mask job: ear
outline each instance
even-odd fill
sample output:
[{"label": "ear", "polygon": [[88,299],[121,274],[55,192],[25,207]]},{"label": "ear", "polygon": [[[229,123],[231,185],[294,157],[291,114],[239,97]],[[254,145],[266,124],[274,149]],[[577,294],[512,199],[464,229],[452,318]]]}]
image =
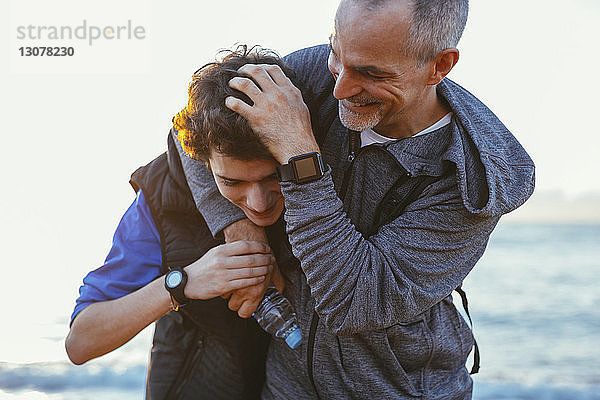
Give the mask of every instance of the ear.
[{"label": "ear", "polygon": [[444,50],[437,54],[435,58],[431,62],[431,72],[428,83],[430,85],[436,85],[441,82],[444,77],[451,71],[458,61],[459,57],[459,53],[458,49],[454,48],[449,48]]}]

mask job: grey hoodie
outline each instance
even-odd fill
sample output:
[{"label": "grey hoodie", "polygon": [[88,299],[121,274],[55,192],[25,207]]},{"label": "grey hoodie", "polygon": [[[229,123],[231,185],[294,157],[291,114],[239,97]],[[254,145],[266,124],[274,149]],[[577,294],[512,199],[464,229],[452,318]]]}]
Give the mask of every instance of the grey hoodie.
[{"label": "grey hoodie", "polygon": [[[452,303],[451,292],[458,287],[484,252],[488,239],[500,216],[517,208],[531,195],[534,185],[534,164],[517,141],[492,112],[467,91],[448,79],[438,85],[438,95],[448,103],[454,114],[451,125],[425,135],[398,140],[386,145],[371,145],[360,150],[351,164],[348,160],[348,131],[332,113],[337,113],[337,102],[332,96],[333,81],[326,67],[328,50],[325,45],[293,52],[286,60],[298,74],[298,83],[311,112],[313,125],[325,162],[331,167],[322,179],[308,184],[282,183],[285,200],[285,221],[293,254],[301,261],[295,265],[292,258],[278,260],[288,282],[285,294],[295,306],[304,341],[301,347],[293,351],[275,340],[269,348],[264,398],[283,399],[395,398],[464,399],[471,397],[472,382],[464,364],[474,342],[470,330]],[[375,210],[392,184],[407,173],[412,177],[431,176],[438,178],[394,220],[381,227],[376,226]],[[215,199],[210,176],[189,161],[184,167],[197,204],[214,232],[241,216],[238,211],[229,212],[226,202]]]}]

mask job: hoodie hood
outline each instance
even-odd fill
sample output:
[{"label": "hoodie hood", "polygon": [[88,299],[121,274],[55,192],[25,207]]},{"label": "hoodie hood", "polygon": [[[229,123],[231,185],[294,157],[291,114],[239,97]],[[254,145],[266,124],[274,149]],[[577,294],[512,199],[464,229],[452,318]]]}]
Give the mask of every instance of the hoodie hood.
[{"label": "hoodie hood", "polygon": [[458,184],[465,207],[472,213],[484,216],[498,216],[513,211],[525,202],[533,193],[535,182],[535,164],[522,146],[491,110],[464,88],[449,79],[444,79],[437,87],[438,95],[445,99],[454,115],[451,143],[443,159],[456,164]]}]

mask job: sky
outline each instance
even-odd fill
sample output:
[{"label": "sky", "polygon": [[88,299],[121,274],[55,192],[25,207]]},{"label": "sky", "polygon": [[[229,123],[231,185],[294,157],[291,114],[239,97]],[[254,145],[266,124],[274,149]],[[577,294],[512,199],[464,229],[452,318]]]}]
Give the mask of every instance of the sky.
[{"label": "sky", "polygon": [[[4,314],[25,322],[29,310],[49,310],[38,299],[51,298],[52,309],[70,314],[83,275],[103,262],[119,219],[134,197],[127,180],[132,172],[164,151],[172,116],[185,106],[190,75],[203,64],[212,60],[219,49],[229,48],[236,43],[259,44],[283,54],[300,48],[325,42],[332,30],[337,0],[310,0],[291,2],[273,0],[205,2],[186,0],[163,1],[13,0],[0,4],[0,48],[3,55],[0,67],[0,105],[4,129],[0,173],[4,188],[0,197],[0,246],[4,276],[11,277],[0,293],[0,308]],[[537,163],[537,191],[558,191],[573,197],[600,191],[599,127],[596,121],[600,83],[595,71],[600,62],[597,40],[600,36],[600,2],[593,0],[508,0],[500,2],[472,0],[469,21],[459,47],[461,57],[450,76],[485,102],[515,134]],[[85,23],[87,39],[50,38],[50,28],[43,29],[44,40],[36,37],[19,38],[20,26],[68,26],[74,30]],[[73,47],[75,55],[60,57],[25,57],[18,48],[30,46]],[[91,39],[93,26],[112,38]],[[132,26],[117,39],[118,26]],[[16,278],[25,275],[26,285]]]}]

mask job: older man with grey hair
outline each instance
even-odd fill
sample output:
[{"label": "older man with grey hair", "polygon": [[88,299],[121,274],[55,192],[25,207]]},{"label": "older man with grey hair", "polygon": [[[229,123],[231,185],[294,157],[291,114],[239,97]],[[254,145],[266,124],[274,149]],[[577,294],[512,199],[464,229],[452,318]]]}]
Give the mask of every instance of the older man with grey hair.
[{"label": "older man with grey hair", "polygon": [[[252,104],[230,96],[225,105],[244,116],[280,165],[278,174],[285,203],[285,223],[293,254],[288,265],[279,265],[287,281],[285,295],[294,303],[304,338],[301,348],[292,351],[279,341],[270,344],[267,362],[267,379],[262,396],[266,399],[358,398],[391,399],[471,399],[472,382],[465,364],[473,345],[473,334],[452,303],[452,290],[457,289],[483,253],[489,238],[501,215],[516,209],[533,193],[535,165],[516,139],[482,102],[446,77],[460,58],[457,46],[467,19],[468,1],[341,0],[335,19],[335,31],[328,44],[294,52],[285,59],[297,73],[299,89],[295,88],[278,67],[247,65],[239,69],[246,77],[232,78],[230,86],[247,94]],[[233,208],[219,214],[228,204],[216,198],[211,178],[201,166],[188,163],[186,172],[198,206],[214,234],[224,230],[227,241],[250,233],[242,212]],[[233,294],[228,306],[246,316],[251,300]]]}]

